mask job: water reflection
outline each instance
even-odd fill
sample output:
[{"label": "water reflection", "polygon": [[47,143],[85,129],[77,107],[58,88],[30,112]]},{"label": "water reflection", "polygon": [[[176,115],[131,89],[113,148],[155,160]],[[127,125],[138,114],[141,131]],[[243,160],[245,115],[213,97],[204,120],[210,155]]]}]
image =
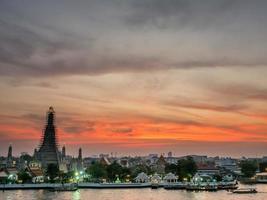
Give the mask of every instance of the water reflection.
[{"label": "water reflection", "polygon": [[80,196],[81,198],[80,194],[80,190],[78,190],[72,193],[72,200],[80,200],[81,199]]},{"label": "water reflection", "polygon": [[184,200],[226,200],[255,200],[253,199],[262,200],[267,200],[267,185],[257,185],[257,190],[260,192],[256,194],[243,194],[245,195],[232,194],[226,191],[210,192],[191,192],[176,190],[164,190],[163,188],[154,190],[148,188],[144,189],[106,189],[102,190],[100,189],[96,190],[92,189],[80,189],[74,192],[52,192],[45,190],[13,190],[2,192],[0,192],[0,200],[14,200],[18,199],[33,200],[85,200],[89,199],[96,200],[153,200],[175,200],[179,199]]}]

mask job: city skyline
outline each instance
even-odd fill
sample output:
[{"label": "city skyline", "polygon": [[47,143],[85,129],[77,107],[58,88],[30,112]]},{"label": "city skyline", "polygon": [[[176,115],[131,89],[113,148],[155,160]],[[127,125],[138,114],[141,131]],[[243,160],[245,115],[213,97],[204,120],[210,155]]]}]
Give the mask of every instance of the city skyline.
[{"label": "city skyline", "polygon": [[120,155],[146,155],[150,153],[166,153],[171,151],[177,156],[196,154],[213,156],[256,157],[267,155],[267,62],[266,58],[267,46],[267,2],[258,0],[256,4],[251,1],[229,1],[223,0],[199,2],[193,1],[163,1],[159,0],[138,2],[133,0],[117,1],[67,1],[63,4],[57,1],[4,1],[0,2],[0,89],[1,93],[0,106],[0,156],[6,156],[9,144],[13,143],[13,154],[18,155],[22,152],[32,153],[39,143],[43,132],[47,108],[52,105],[56,111],[56,126],[60,146],[65,145],[69,155],[78,155],[78,149],[82,147],[84,156],[88,156],[103,153],[116,152]]}]

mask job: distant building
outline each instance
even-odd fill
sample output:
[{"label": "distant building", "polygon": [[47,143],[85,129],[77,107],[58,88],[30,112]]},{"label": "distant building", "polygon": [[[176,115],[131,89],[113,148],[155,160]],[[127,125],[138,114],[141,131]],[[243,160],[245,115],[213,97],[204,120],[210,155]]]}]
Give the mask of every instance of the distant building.
[{"label": "distant building", "polygon": [[129,167],[129,158],[127,157],[123,157],[119,159],[118,158],[118,163],[123,167]]},{"label": "distant building", "polygon": [[103,157],[99,159],[101,160],[99,162],[103,165],[110,165],[111,163],[107,157]]},{"label": "distant building", "polygon": [[32,178],[32,182],[35,183],[40,183],[44,182],[44,173],[41,167],[41,163],[37,161],[32,161],[28,164],[30,165],[26,168],[26,170]]},{"label": "distant building", "polygon": [[238,168],[237,161],[235,159],[229,158],[219,158],[215,160],[215,166],[218,167],[228,170],[232,172],[233,172],[237,171],[239,167]]},{"label": "distant building", "polygon": [[198,174],[203,174],[212,175],[219,174],[220,172],[220,171],[217,167],[216,168],[214,164],[208,163],[197,163],[197,170]]},{"label": "distant building", "polygon": [[8,174],[9,175],[7,171],[3,169],[0,169],[0,184],[4,184],[7,183],[8,178]]},{"label": "distant building", "polygon": [[156,163],[153,167],[155,171],[159,174],[164,174],[165,172],[165,167],[167,163],[162,154],[158,159]]},{"label": "distant building", "polygon": [[37,159],[42,163],[42,167],[47,167],[48,164],[54,164],[58,166],[59,164],[59,153],[58,148],[57,137],[54,123],[55,113],[53,107],[50,107],[47,113],[47,123],[43,136],[41,140],[39,151],[37,153]]}]

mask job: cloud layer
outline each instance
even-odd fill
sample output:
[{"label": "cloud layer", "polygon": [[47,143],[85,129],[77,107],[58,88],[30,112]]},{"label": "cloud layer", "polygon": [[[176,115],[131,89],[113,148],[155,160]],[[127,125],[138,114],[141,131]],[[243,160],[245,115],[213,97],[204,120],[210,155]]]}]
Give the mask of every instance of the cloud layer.
[{"label": "cloud layer", "polygon": [[[201,1],[185,0],[120,0],[101,1],[97,0],[83,1],[35,1],[3,0],[0,5],[0,89],[2,97],[0,101],[0,148],[10,142],[16,143],[21,151],[29,151],[37,146],[44,124],[46,109],[52,104],[57,112],[57,128],[61,142],[71,146],[83,145],[85,151],[97,153],[112,151],[121,151],[129,153],[142,153],[152,151],[185,151],[181,153],[202,151],[207,154],[208,144],[212,146],[210,152],[221,155],[228,155],[234,152],[234,148],[242,148],[244,152],[235,152],[240,155],[246,154],[251,155],[259,153],[263,155],[267,153],[266,143],[267,113],[266,94],[267,54],[267,1],[253,0],[205,0]],[[246,151],[245,144],[252,148],[251,152]],[[193,148],[197,142],[201,147]]]},{"label": "cloud layer", "polygon": [[83,2],[79,1],[73,2],[68,0],[65,4],[49,1],[39,3],[32,1],[25,2],[15,1],[11,2],[5,1],[1,2],[0,40],[1,44],[0,51],[0,75],[5,76],[46,76],[82,74],[92,75],[110,73],[133,72],[140,72],[153,70],[186,69],[205,67],[225,67],[242,66],[249,67],[266,66],[266,53],[267,45],[265,36],[267,35],[266,13],[267,3],[263,1],[235,1],[221,0],[200,2],[179,0],[155,1],[148,0],[139,2],[127,0],[123,2],[113,1],[106,2],[94,1]]}]

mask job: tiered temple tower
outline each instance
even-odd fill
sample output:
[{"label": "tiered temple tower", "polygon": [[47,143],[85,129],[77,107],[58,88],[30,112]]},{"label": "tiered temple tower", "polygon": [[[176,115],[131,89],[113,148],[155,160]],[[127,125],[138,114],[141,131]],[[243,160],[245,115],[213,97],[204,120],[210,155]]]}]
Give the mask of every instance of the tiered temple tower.
[{"label": "tiered temple tower", "polygon": [[62,148],[62,158],[63,160],[66,156],[66,151],[65,144]]},{"label": "tiered temple tower", "polygon": [[37,156],[38,160],[42,163],[42,167],[46,168],[48,164],[54,164],[58,166],[59,164],[59,158],[58,145],[56,132],[54,123],[55,117],[55,113],[53,107],[50,107],[47,113],[47,123],[42,137],[41,140],[38,152],[37,151]]},{"label": "tiered temple tower", "polygon": [[77,169],[79,170],[83,170],[83,165],[82,154],[82,150],[80,147],[79,150],[77,162]]},{"label": "tiered temple tower", "polygon": [[12,164],[13,160],[12,151],[12,146],[10,143],[8,150],[7,163],[7,167],[12,167],[13,163]]}]

